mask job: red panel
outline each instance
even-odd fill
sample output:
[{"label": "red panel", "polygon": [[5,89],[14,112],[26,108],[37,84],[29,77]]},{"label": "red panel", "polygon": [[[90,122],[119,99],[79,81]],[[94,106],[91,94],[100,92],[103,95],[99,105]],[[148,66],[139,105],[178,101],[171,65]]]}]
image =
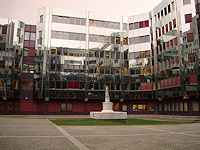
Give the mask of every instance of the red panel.
[{"label": "red panel", "polygon": [[60,107],[60,102],[55,102],[55,112],[60,112],[61,108]]},{"label": "red panel", "polygon": [[185,17],[185,22],[188,23],[192,22],[192,14],[186,14]]},{"label": "red panel", "polygon": [[79,88],[80,87],[80,83],[78,82],[74,82],[74,88]]},{"label": "red panel", "polygon": [[174,38],[174,43],[177,44],[177,38],[178,37]]},{"label": "red panel", "polygon": [[169,47],[169,42],[170,41],[166,42],[167,47]]},{"label": "red panel", "polygon": [[165,25],[166,29],[166,34],[168,31],[168,24]]},{"label": "red panel", "polygon": [[194,34],[192,33],[188,33],[187,36],[187,40],[192,40],[192,42],[194,38]]},{"label": "red panel", "polygon": [[144,21],[145,27],[148,27],[149,25],[149,20],[145,20],[147,21]]},{"label": "red panel", "polygon": [[172,22],[169,22],[169,27],[171,31],[172,29]]},{"label": "red panel", "polygon": [[35,49],[29,49],[29,57],[34,57],[35,55]]},{"label": "red panel", "polygon": [[177,79],[177,86],[180,86],[181,85],[180,76],[178,76]]},{"label": "red panel", "polygon": [[27,111],[32,111],[32,102],[27,102]]},{"label": "red panel", "polygon": [[20,111],[26,111],[26,102],[20,102]]},{"label": "red panel", "polygon": [[173,22],[173,26],[175,29],[176,25],[176,19],[174,19]]},{"label": "red panel", "polygon": [[164,25],[162,28],[162,34],[164,34]]},{"label": "red panel", "polygon": [[170,45],[173,46],[173,40],[174,39],[170,40]]},{"label": "red panel", "polygon": [[73,88],[73,82],[68,82],[68,88]]},{"label": "red panel", "polygon": [[146,83],[141,83],[141,90],[146,90]]},{"label": "red panel", "polygon": [[197,74],[190,74],[190,84],[197,84],[198,83],[197,78]]},{"label": "red panel", "polygon": [[151,66],[153,67],[153,74],[155,72],[154,67],[155,66]]},{"label": "red panel", "polygon": [[191,57],[196,55],[196,53],[188,53],[188,57]]},{"label": "red panel", "polygon": [[144,27],[143,22],[142,20],[140,23],[139,21],[139,28],[143,28]]},{"label": "red panel", "polygon": [[161,80],[161,88],[164,88],[164,80]]},{"label": "red panel", "polygon": [[78,107],[78,103],[73,103],[73,112],[78,112],[79,111]]},{"label": "red panel", "polygon": [[165,79],[165,87],[169,87],[168,83],[168,79]]},{"label": "red panel", "polygon": [[50,112],[54,112],[54,102],[49,102],[48,107],[48,111]]},{"label": "red panel", "polygon": [[38,110],[38,103],[37,102],[33,102],[33,112],[37,112]]},{"label": "red panel", "polygon": [[151,41],[153,41],[153,34],[151,34]]},{"label": "red panel", "polygon": [[173,86],[176,86],[176,77],[173,77],[172,80]]},{"label": "red panel", "polygon": [[84,112],[84,103],[79,103],[79,112]]},{"label": "red panel", "polygon": [[171,58],[171,62],[174,62],[174,58]]},{"label": "red panel", "polygon": [[156,31],[156,39],[158,36],[157,37],[158,32],[156,29]]},{"label": "red panel", "polygon": [[179,57],[178,56],[174,58],[176,59],[174,60],[179,61]]},{"label": "red panel", "polygon": [[99,106],[98,108],[99,104],[97,102],[95,103],[93,103],[93,111],[99,111]]},{"label": "red panel", "polygon": [[170,78],[168,79],[169,87],[173,86],[172,85],[172,79]]},{"label": "red panel", "polygon": [[43,112],[44,110],[44,104],[45,103],[41,102],[39,104],[39,112]]},{"label": "red panel", "polygon": [[99,110],[102,111],[103,109],[102,103],[100,103],[99,106]]},{"label": "red panel", "polygon": [[147,90],[152,90],[152,82],[147,82]]},{"label": "red panel", "polygon": [[87,112],[93,111],[92,110],[92,103],[89,103],[88,101],[87,106]]},{"label": "red panel", "polygon": [[161,36],[161,27],[159,30],[159,36]]}]

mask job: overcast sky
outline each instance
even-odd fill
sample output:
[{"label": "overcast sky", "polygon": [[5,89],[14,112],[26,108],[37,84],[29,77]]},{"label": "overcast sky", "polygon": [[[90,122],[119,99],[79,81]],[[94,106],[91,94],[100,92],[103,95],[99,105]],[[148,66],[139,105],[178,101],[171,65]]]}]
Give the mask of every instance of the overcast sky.
[{"label": "overcast sky", "polygon": [[26,23],[27,24],[36,24],[36,21],[37,9],[46,6],[54,6],[52,7],[71,9],[98,12],[110,14],[113,14],[127,16],[143,13],[148,12],[162,1],[163,0],[0,0],[0,17],[9,18],[13,18],[18,19]]}]

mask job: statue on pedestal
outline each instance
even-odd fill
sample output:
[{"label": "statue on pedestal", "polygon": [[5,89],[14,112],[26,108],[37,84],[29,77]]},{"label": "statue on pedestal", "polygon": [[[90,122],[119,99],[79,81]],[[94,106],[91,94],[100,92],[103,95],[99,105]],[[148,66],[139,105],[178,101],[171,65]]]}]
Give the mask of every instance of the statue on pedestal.
[{"label": "statue on pedestal", "polygon": [[105,102],[110,102],[109,92],[109,88],[106,84],[105,86],[105,90],[106,88],[105,95]]}]

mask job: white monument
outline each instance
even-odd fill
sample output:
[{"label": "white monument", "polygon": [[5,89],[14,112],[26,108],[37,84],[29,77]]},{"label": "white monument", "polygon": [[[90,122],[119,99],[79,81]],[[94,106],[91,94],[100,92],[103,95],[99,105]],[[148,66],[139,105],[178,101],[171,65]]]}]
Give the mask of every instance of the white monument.
[{"label": "white monument", "polygon": [[119,112],[119,111],[117,112],[112,110],[112,102],[110,102],[109,91],[107,84],[105,87],[106,87],[105,94],[105,102],[103,102],[103,110],[100,112],[90,112],[90,118],[94,119],[105,120],[126,120],[127,118],[127,112]]}]

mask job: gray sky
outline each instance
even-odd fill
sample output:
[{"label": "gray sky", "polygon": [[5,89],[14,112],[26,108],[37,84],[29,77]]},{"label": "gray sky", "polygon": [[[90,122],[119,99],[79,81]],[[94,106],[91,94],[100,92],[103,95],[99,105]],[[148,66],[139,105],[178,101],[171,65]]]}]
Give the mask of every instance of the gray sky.
[{"label": "gray sky", "polygon": [[36,24],[36,21],[37,9],[46,6],[53,6],[53,7],[70,9],[81,10],[90,11],[103,13],[121,15],[127,16],[148,12],[163,0],[0,0],[0,17],[9,18],[13,18],[18,19],[28,24]]}]

